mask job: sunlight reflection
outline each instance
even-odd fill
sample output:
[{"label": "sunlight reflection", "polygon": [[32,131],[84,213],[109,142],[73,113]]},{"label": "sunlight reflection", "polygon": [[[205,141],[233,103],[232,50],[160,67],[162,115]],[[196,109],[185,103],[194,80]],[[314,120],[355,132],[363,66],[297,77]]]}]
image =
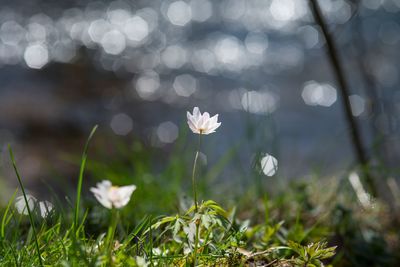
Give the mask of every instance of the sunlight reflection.
[{"label": "sunlight reflection", "polygon": [[222,2],[221,7],[222,16],[227,19],[230,20],[238,20],[242,17],[246,10],[246,1],[242,0],[226,0]]},{"label": "sunlight reflection", "polygon": [[305,83],[303,90],[301,95],[304,101],[307,105],[315,106],[319,105],[320,106],[329,107],[336,102],[337,98],[337,93],[335,88],[329,84],[325,83],[319,83],[315,81],[310,81]]},{"label": "sunlight reflection", "polygon": [[216,67],[215,57],[214,53],[207,49],[202,49],[198,50],[195,50],[192,56],[191,61],[192,64],[194,69],[200,72],[209,73]]},{"label": "sunlight reflection", "polygon": [[191,11],[193,20],[199,22],[204,22],[208,20],[212,15],[213,10],[212,9],[212,4],[210,1],[206,0],[192,0],[190,3]]},{"label": "sunlight reflection", "polygon": [[[140,72],[144,69],[152,69],[158,65],[160,60],[169,69],[190,69],[211,75],[219,74],[219,71],[242,72],[255,66],[261,66],[265,61],[265,55],[269,46],[268,31],[278,27],[273,23],[278,23],[279,30],[286,31],[292,26],[287,26],[282,21],[295,21],[305,16],[304,3],[290,0],[263,2],[249,2],[241,0],[214,2],[207,0],[192,0],[188,2],[179,0],[164,3],[157,1],[147,5],[141,4],[135,6],[128,2],[116,1],[110,3],[102,2],[89,2],[86,6],[67,9],[58,17],[52,18],[43,13],[38,13],[25,20],[16,12],[11,15],[11,10],[7,11],[0,21],[0,43],[1,60],[3,64],[17,64],[23,56],[24,51],[30,51],[28,45],[37,44],[43,46],[48,52],[47,61],[70,62],[75,57],[80,46],[95,50],[100,48],[104,53],[112,56],[121,55],[123,59],[111,59],[104,55],[94,56],[93,61],[100,62],[104,69],[117,72],[121,70],[120,64],[129,72]],[[195,40],[188,41],[191,20],[197,22],[206,22],[217,30]],[[284,69],[292,66],[292,62],[297,62],[299,53],[293,50],[287,51],[271,51],[271,55],[275,53],[283,54],[280,58],[279,65]],[[242,37],[234,34],[226,23],[227,21],[236,27],[250,30]],[[159,17],[161,12],[170,23],[161,23]],[[45,51],[39,57],[46,61]],[[185,64],[190,60],[190,64]]]},{"label": "sunlight reflection", "polygon": [[351,108],[353,116],[359,116],[364,112],[365,108],[365,99],[358,95],[352,95],[348,97],[351,105]]},{"label": "sunlight reflection", "polygon": [[241,55],[241,48],[240,48],[238,39],[234,37],[230,36],[230,37],[223,38],[217,42],[216,46],[215,47],[215,53],[217,57],[217,58],[221,63],[232,64],[238,61]]},{"label": "sunlight reflection", "polygon": [[100,43],[105,34],[112,29],[112,27],[110,23],[103,19],[97,19],[90,23],[90,25],[88,29],[88,33],[91,39],[95,42]]},{"label": "sunlight reflection", "polygon": [[0,37],[1,41],[5,44],[11,45],[15,45],[24,40],[25,38],[25,29],[19,24],[15,21],[7,21],[1,25],[0,30]]},{"label": "sunlight reflection", "polygon": [[314,27],[309,25],[301,27],[297,30],[297,32],[299,36],[302,40],[306,48],[310,49],[316,47],[318,47],[321,41],[320,38],[318,30]]},{"label": "sunlight reflection", "polygon": [[273,0],[270,7],[270,11],[273,18],[280,21],[288,21],[293,19],[295,14],[295,4],[293,0]]},{"label": "sunlight reflection", "polygon": [[265,153],[260,162],[262,172],[267,176],[272,176],[277,172],[278,168],[278,162],[276,158],[271,155],[267,153]]},{"label": "sunlight reflection", "polygon": [[36,69],[40,69],[41,68],[46,64],[48,63],[49,59],[48,51],[46,46],[39,44],[32,44],[27,47],[24,54],[24,59],[28,67]]},{"label": "sunlight reflection", "polygon": [[192,95],[196,91],[197,87],[197,83],[196,79],[192,76],[188,74],[184,74],[176,77],[173,83],[173,86],[177,95],[185,97],[188,97]]},{"label": "sunlight reflection", "polygon": [[136,82],[136,91],[139,96],[143,99],[148,100],[153,100],[155,94],[158,90],[160,86],[160,82],[158,74],[152,71],[147,72],[138,78]]},{"label": "sunlight reflection", "polygon": [[20,45],[14,45],[0,44],[0,53],[1,63],[6,64],[14,65],[20,63],[24,50],[23,51],[24,47]]},{"label": "sunlight reflection", "polygon": [[127,21],[124,26],[124,33],[126,34],[127,38],[133,41],[139,42],[146,38],[147,37],[149,33],[149,29],[148,24],[144,19],[139,16],[134,16]]},{"label": "sunlight reflection", "polygon": [[124,136],[131,132],[133,128],[133,122],[131,118],[126,114],[125,113],[121,113],[114,116],[113,117],[110,123],[110,126],[113,131],[115,134]]},{"label": "sunlight reflection", "polygon": [[332,22],[342,24],[349,20],[351,15],[351,6],[344,0],[339,0],[335,1],[322,1],[321,4],[321,8]]},{"label": "sunlight reflection", "polygon": [[168,121],[161,123],[157,128],[157,135],[159,140],[163,143],[171,143],[175,141],[178,137],[179,130],[177,126],[173,122],[169,121]]},{"label": "sunlight reflection", "polygon": [[190,21],[192,17],[192,13],[191,9],[189,5],[183,1],[178,1],[171,3],[168,8],[167,13],[168,18],[172,24],[179,26],[184,26]]},{"label": "sunlight reflection", "polygon": [[181,68],[186,62],[187,58],[186,50],[180,46],[176,45],[175,45],[167,47],[162,53],[161,56],[163,62],[168,68],[175,69]]},{"label": "sunlight reflection", "polygon": [[116,30],[113,30],[106,33],[101,40],[101,44],[105,52],[109,54],[116,55],[117,55],[123,52],[126,46],[126,42],[125,37],[120,31]]},{"label": "sunlight reflection", "polygon": [[257,54],[263,54],[264,52],[268,47],[268,40],[266,35],[262,33],[251,32],[246,36],[245,41],[245,45],[247,50],[252,53]]},{"label": "sunlight reflection", "polygon": [[130,12],[127,10],[119,8],[115,8],[117,9],[109,10],[107,12],[107,16],[110,23],[117,26],[122,27],[131,16]]},{"label": "sunlight reflection", "polygon": [[241,98],[241,103],[244,110],[255,114],[267,114],[271,113],[275,111],[278,105],[278,97],[273,94],[267,91],[248,91],[243,94]]}]

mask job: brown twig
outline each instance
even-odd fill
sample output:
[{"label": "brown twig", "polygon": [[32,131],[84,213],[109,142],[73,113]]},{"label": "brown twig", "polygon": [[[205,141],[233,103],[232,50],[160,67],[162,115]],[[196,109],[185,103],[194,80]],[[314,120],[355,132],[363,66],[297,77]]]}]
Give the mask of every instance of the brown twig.
[{"label": "brown twig", "polygon": [[338,54],[338,50],[332,37],[328,30],[327,26],[319,6],[316,0],[309,0],[311,9],[316,22],[320,27],[325,38],[327,53],[334,72],[335,77],[338,83],[343,105],[344,112],[350,129],[351,138],[356,157],[362,168],[363,172],[369,191],[373,196],[377,195],[375,184],[373,179],[368,170],[368,160],[362,144],[360,132],[356,122],[352,114],[351,106],[349,98],[349,92],[350,92]]}]

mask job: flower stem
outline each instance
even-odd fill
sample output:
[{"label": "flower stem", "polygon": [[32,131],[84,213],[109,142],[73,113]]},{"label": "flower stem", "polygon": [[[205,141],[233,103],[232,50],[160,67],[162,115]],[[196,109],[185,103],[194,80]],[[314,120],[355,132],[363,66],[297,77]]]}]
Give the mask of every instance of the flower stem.
[{"label": "flower stem", "polygon": [[195,222],[196,228],[194,250],[194,266],[196,266],[197,262],[197,253],[199,240],[200,224],[201,220],[200,222],[200,216]]},{"label": "flower stem", "polygon": [[[196,184],[195,177],[197,162],[199,156],[201,145],[201,134],[202,136],[201,132],[199,135],[198,144],[198,148],[196,152],[194,161],[193,165],[192,176],[192,180],[193,194],[195,206],[195,216],[197,215],[198,211],[197,195],[196,188]],[[193,266],[196,266],[197,260],[197,254],[199,239],[199,227],[200,221],[195,221],[196,227],[196,233],[194,247],[194,257]]]},{"label": "flower stem", "polygon": [[109,265],[107,266],[113,266],[112,259],[112,255],[114,242],[113,242],[116,229],[118,223],[119,215],[119,211],[114,208],[112,208],[111,213],[111,223],[108,229],[106,240],[105,247],[108,251],[109,261]]},{"label": "flower stem", "polygon": [[201,132],[199,135],[198,144],[198,148],[195,155],[192,172],[192,185],[195,208],[195,212],[197,213],[198,212],[197,195],[196,190],[196,186],[195,175],[197,162],[200,151],[201,143]]}]

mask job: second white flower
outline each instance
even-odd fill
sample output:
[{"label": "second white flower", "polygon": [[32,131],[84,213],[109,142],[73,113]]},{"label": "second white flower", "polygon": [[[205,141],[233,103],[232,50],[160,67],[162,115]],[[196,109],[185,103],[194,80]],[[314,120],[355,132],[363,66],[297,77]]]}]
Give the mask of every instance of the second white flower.
[{"label": "second white flower", "polygon": [[136,185],[123,186],[119,187],[117,186],[113,186],[111,182],[107,180],[97,183],[96,187],[89,188],[90,190],[95,196],[98,201],[105,207],[109,209],[114,208],[118,209],[123,207],[128,204],[132,194],[136,189]]},{"label": "second white flower", "polygon": [[193,108],[193,115],[189,112],[187,112],[187,120],[189,127],[193,132],[194,133],[207,135],[211,133],[214,133],[215,131],[221,124],[218,120],[218,114],[217,114],[212,117],[209,116],[211,115],[207,112],[201,113],[198,107]]}]

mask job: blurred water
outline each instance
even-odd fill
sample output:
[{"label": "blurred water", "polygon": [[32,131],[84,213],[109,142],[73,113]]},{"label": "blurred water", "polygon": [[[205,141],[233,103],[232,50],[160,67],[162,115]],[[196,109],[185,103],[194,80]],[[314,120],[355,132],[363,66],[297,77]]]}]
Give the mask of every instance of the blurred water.
[{"label": "blurred water", "polygon": [[[240,140],[250,139],[241,151],[241,165],[251,168],[255,153],[269,153],[279,161],[278,176],[296,178],[317,171],[325,175],[337,174],[354,161],[347,128],[342,111],[339,94],[324,49],[324,39],[318,27],[314,23],[306,1],[294,0],[249,1],[241,0],[218,1],[194,0],[189,1],[70,1],[58,2],[39,1],[4,3],[0,11],[0,140],[3,148],[7,142],[16,143],[24,174],[34,180],[44,175],[45,161],[54,161],[47,151],[54,148],[76,153],[81,149],[80,142],[93,124],[100,123],[102,131],[109,131],[120,136],[139,135],[150,144],[162,149],[178,139],[177,129],[185,120],[186,111],[198,106],[204,111],[219,113],[223,125],[210,139],[210,144],[218,144],[205,151],[211,163]],[[396,0],[376,1],[361,1],[358,7],[353,0],[319,1],[338,44],[352,88],[351,100],[353,111],[363,131],[363,137],[370,155],[394,167],[398,157],[399,106],[400,95],[396,89],[399,83],[398,52],[400,37],[399,14],[400,2]],[[371,99],[359,64],[365,66],[366,75],[372,79],[378,99]],[[3,179],[11,180],[6,153],[3,149]],[[372,153],[376,142],[382,147]],[[357,44],[361,42],[365,48],[363,52]],[[372,110],[372,103],[379,108]]]}]

